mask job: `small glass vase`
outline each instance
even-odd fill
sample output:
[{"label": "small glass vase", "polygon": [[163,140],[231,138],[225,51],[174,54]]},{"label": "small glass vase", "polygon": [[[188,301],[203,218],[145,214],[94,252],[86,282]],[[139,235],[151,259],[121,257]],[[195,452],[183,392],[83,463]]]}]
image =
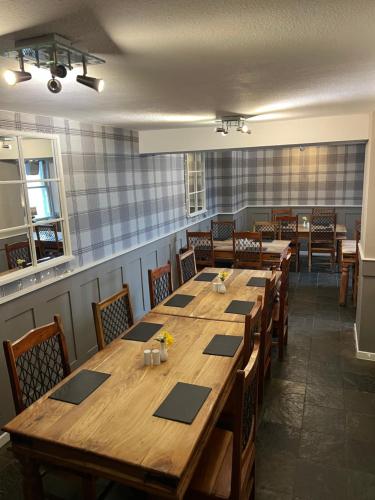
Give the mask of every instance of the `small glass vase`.
[{"label": "small glass vase", "polygon": [[162,362],[166,362],[168,359],[168,354],[167,347],[165,342],[160,342],[160,361]]},{"label": "small glass vase", "polygon": [[218,287],[218,293],[225,294],[226,292],[226,287],[224,283],[225,282],[221,282]]}]

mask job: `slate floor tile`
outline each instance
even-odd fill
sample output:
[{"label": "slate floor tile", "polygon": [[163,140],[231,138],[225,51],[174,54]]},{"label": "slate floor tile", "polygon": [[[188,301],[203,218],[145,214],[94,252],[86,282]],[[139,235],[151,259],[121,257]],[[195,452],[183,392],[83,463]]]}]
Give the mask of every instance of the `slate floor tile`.
[{"label": "slate floor tile", "polygon": [[300,430],[295,427],[284,425],[279,423],[269,422],[263,420],[257,432],[257,437],[256,448],[260,455],[270,453],[277,453],[278,456],[297,459],[300,445]]},{"label": "slate floor tile", "polygon": [[306,389],[306,402],[313,405],[336,409],[344,409],[344,392],[342,388],[336,387],[331,387],[323,385],[317,385],[307,384]]},{"label": "slate floor tile", "polygon": [[345,429],[345,411],[313,405],[306,402],[303,417],[303,430],[308,431],[312,431],[330,434],[344,433]]},{"label": "slate floor tile", "polygon": [[375,500],[375,475],[373,474],[357,471],[348,471],[348,495],[349,499],[362,500]]},{"label": "slate floor tile", "polygon": [[348,412],[346,415],[346,431],[349,437],[359,441],[365,441],[373,444],[375,449],[375,415],[369,415],[353,412]]},{"label": "slate floor tile", "polygon": [[370,442],[360,441],[353,439],[349,436],[347,436],[346,448],[346,452],[347,466],[354,470],[375,474],[375,463],[374,444]]},{"label": "slate floor tile", "polygon": [[256,459],[256,485],[257,491],[270,490],[284,494],[293,494],[294,482],[296,463],[296,459],[286,459],[280,460],[276,454],[272,453],[273,454],[259,454]]},{"label": "slate floor tile", "polygon": [[294,496],[295,500],[349,500],[347,493],[347,478],[346,469],[317,464],[304,460],[300,460],[296,465]]},{"label": "slate floor tile", "polygon": [[370,393],[353,390],[348,390],[344,389],[344,395],[345,407],[347,411],[353,411],[359,413],[363,413],[369,415],[375,415],[375,393]]},{"label": "slate floor tile", "polygon": [[300,447],[299,454],[300,458],[322,464],[330,464],[333,466],[346,466],[346,442],[344,433],[340,433],[330,434],[318,432],[302,430],[301,435]]},{"label": "slate floor tile", "polygon": [[375,393],[375,379],[372,375],[353,373],[354,372],[343,371],[343,379],[344,389],[349,389],[367,392]]}]

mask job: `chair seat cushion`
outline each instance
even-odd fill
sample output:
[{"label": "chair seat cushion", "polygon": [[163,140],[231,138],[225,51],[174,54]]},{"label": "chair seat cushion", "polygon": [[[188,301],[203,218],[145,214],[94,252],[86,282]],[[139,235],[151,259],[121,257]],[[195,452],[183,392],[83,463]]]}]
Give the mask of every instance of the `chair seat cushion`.
[{"label": "chair seat cushion", "polygon": [[219,428],[215,428],[212,433],[199,463],[197,467],[190,486],[191,493],[190,497],[194,499],[194,491],[206,495],[211,495],[216,497],[225,499],[230,497],[231,489],[232,458],[233,444],[233,433]]}]

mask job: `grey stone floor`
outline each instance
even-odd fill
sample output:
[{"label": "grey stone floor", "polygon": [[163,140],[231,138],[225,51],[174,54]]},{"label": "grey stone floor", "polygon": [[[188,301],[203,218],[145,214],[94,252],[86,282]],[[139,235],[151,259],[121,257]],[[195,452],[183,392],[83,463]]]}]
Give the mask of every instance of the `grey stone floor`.
[{"label": "grey stone floor", "polygon": [[[256,500],[375,500],[375,363],[355,359],[354,352],[353,323],[356,311],[349,306],[343,308],[338,306],[338,274],[325,273],[323,268],[316,268],[314,272],[291,273],[290,286],[290,318],[289,343],[285,360],[279,363],[275,354],[272,366],[272,377],[266,388],[266,394],[257,441],[256,477]],[[22,499],[19,470],[17,464],[5,447],[0,452],[0,500],[15,500]],[[133,492],[121,490],[116,495],[114,490],[111,498],[136,498]],[[80,498],[73,495],[67,498]]]}]

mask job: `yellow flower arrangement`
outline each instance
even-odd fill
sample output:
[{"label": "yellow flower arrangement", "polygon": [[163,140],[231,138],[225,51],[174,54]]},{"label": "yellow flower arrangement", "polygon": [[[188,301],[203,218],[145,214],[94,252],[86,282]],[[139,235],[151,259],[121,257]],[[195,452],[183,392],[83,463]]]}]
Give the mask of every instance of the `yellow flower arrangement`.
[{"label": "yellow flower arrangement", "polygon": [[167,347],[170,347],[174,342],[174,337],[167,331],[162,331],[160,337],[159,336],[156,340],[160,342],[165,342]]},{"label": "yellow flower arrangement", "polygon": [[220,272],[218,276],[219,276],[219,278],[223,283],[228,276],[229,276],[229,272],[223,271],[224,272]]}]

